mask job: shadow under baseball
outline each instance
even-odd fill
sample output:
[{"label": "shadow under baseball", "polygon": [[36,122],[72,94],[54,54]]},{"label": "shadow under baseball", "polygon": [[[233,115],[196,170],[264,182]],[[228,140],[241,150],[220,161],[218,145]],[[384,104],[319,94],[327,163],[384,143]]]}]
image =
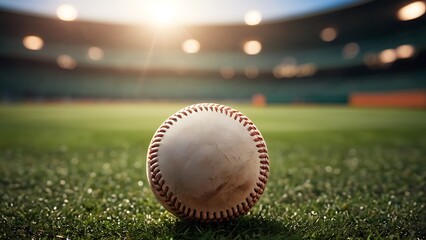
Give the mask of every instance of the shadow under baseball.
[{"label": "shadow under baseball", "polygon": [[301,237],[292,232],[286,227],[282,221],[268,219],[258,216],[245,216],[229,222],[215,223],[196,223],[179,220],[175,223],[173,231],[174,235],[173,239],[301,239]]}]

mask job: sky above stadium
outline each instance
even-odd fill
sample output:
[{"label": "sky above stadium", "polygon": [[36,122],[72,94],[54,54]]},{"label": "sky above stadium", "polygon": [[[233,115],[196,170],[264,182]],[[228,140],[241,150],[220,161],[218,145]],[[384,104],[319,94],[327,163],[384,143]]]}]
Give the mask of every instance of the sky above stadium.
[{"label": "sky above stadium", "polygon": [[182,24],[235,24],[244,23],[244,19],[247,12],[254,10],[261,14],[261,18],[262,22],[266,22],[303,16],[345,7],[357,4],[367,0],[250,0],[142,0],[21,0],[17,1],[5,0],[0,0],[0,8],[26,13],[38,15],[56,17],[58,9],[61,5],[66,4],[73,7],[77,16],[76,20],[92,21],[127,24],[149,23],[155,21],[166,21]]}]

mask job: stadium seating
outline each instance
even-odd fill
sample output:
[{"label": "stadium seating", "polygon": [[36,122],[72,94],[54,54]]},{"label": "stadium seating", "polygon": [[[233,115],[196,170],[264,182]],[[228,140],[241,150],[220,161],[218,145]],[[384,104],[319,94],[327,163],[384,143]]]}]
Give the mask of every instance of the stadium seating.
[{"label": "stadium seating", "polygon": [[[25,100],[130,99],[134,100],[153,99],[214,99],[228,99],[249,101],[254,94],[264,94],[268,102],[281,103],[346,103],[353,92],[371,92],[426,89],[425,55],[426,43],[426,28],[424,17],[413,23],[400,23],[389,18],[389,13],[377,14],[377,20],[384,20],[380,23],[360,18],[363,14],[369,14],[380,8],[390,9],[397,5],[374,1],[351,8],[309,17],[265,24],[256,27],[240,26],[190,26],[186,29],[199,39],[201,51],[195,54],[189,54],[182,51],[180,44],[187,37],[181,33],[168,35],[164,33],[157,35],[147,30],[136,30],[136,26],[122,26],[109,24],[82,22],[64,23],[58,20],[4,11],[0,11],[0,94],[4,101]],[[388,63],[379,63],[380,53],[387,49],[393,50],[402,45],[409,45],[416,53],[405,59],[395,59]],[[341,25],[338,38],[332,43],[327,43],[318,38],[318,32],[329,23]],[[260,54],[249,56],[242,51],[242,41],[249,36],[262,42],[262,50]],[[30,34],[39,35],[44,39],[44,47],[38,51],[26,50],[22,44],[22,38]],[[95,46],[102,50],[102,56],[94,61],[87,54],[89,48]],[[57,61],[61,55],[71,60],[72,67],[64,67]],[[355,48],[349,57],[345,56],[345,46],[351,43]],[[354,16],[357,20],[347,20],[346,15]],[[249,67],[253,72],[250,76],[246,71]],[[301,26],[307,26],[305,30],[296,30]],[[210,32],[209,36],[205,36],[206,31]],[[302,67],[308,67],[307,73]],[[228,75],[222,71],[231,71]]]}]

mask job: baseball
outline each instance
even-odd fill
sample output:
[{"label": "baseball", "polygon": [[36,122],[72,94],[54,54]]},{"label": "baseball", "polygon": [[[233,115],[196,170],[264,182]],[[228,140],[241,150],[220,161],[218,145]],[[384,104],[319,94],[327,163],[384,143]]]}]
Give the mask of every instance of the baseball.
[{"label": "baseball", "polygon": [[269,159],[266,144],[261,134],[255,125],[244,114],[227,106],[210,103],[202,103],[186,107],[169,117],[156,131],[149,146],[147,154],[147,175],[152,191],[160,203],[169,211],[179,218],[199,222],[219,222],[233,219],[247,213],[259,199],[264,191],[269,176]]}]

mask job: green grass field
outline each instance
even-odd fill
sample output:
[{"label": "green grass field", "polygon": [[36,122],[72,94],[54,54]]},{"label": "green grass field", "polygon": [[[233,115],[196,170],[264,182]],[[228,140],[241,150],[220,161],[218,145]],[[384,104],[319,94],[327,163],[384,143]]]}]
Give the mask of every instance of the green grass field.
[{"label": "green grass field", "polygon": [[155,130],[167,117],[187,104],[97,104],[9,105],[0,106],[0,237],[5,239],[16,238],[74,239],[78,238],[183,239],[366,239],[426,239],[426,110],[361,109],[342,107],[298,107],[272,106],[265,108],[253,108],[247,105],[229,104],[249,116],[261,131],[267,142],[271,161],[270,179],[263,197],[249,214],[232,222],[217,224],[197,224],[181,221],[165,211],[155,199],[147,183],[145,171],[146,149]]}]

